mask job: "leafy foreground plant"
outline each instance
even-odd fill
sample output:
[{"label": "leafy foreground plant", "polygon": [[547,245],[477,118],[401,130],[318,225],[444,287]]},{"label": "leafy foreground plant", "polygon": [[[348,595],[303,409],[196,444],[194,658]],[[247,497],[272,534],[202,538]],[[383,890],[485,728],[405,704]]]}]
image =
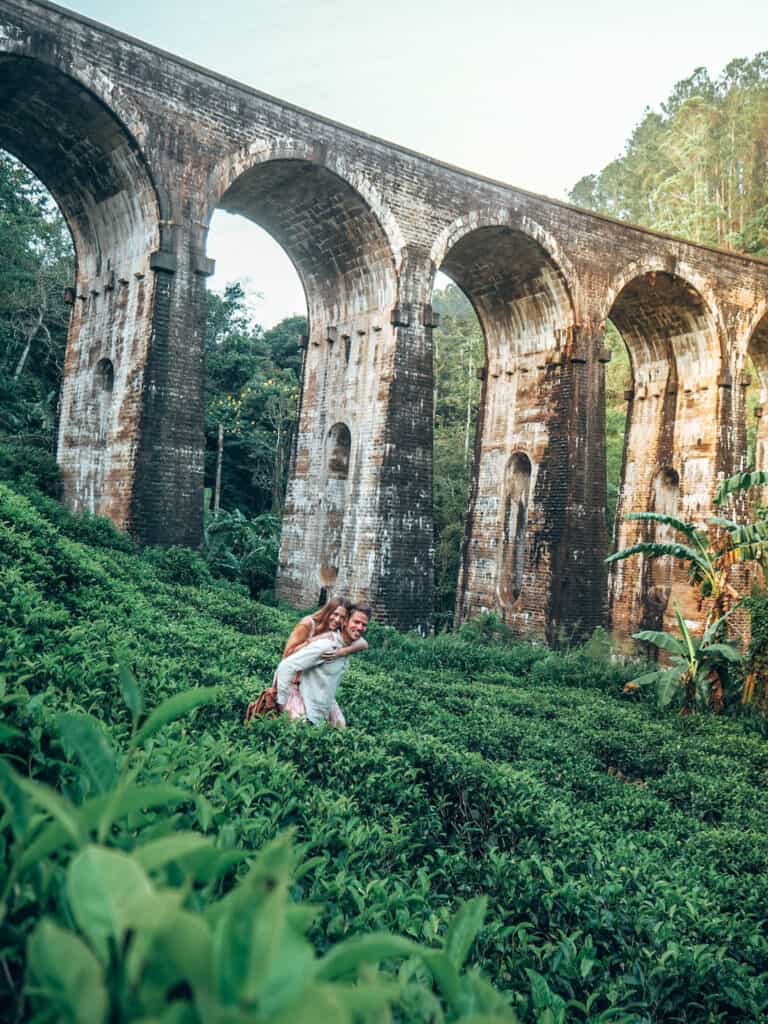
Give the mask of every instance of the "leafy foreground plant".
[{"label": "leafy foreground plant", "polygon": [[[6,809],[0,828],[10,835],[2,897],[4,945],[45,908],[27,940],[26,993],[18,996],[12,1017],[34,1021],[111,1022],[230,1024],[237,1022],[383,1024],[395,1009],[398,1018],[472,1023],[517,1021],[504,998],[476,971],[461,972],[487,910],[484,896],[470,900],[451,918],[441,948],[428,948],[385,932],[350,938],[318,958],[305,934],[319,909],[291,901],[292,883],[322,858],[298,866],[300,855],[288,831],[263,847],[235,887],[226,885],[235,865],[247,855],[193,830],[157,830],[156,809],[197,804],[199,819],[211,820],[207,801],[173,786],[142,786],[136,782],[143,745],[166,724],[218,696],[215,690],[198,688],[170,697],[143,720],[143,697],[131,673],[123,667],[119,684],[133,719],[132,737],[122,765],[111,739],[93,716],[76,712],[57,716],[64,747],[81,767],[77,789],[90,795],[78,806],[48,786],[21,776],[5,761],[0,760],[0,797]],[[427,1014],[413,1018],[408,1011],[415,1005]]]},{"label": "leafy foreground plant", "polygon": [[731,642],[717,642],[724,626],[725,615],[709,624],[700,640],[691,634],[678,606],[673,604],[682,640],[663,632],[646,630],[633,634],[633,639],[653,645],[671,655],[669,668],[649,672],[625,685],[624,692],[632,692],[645,685],[654,685],[657,690],[658,706],[663,709],[674,703],[680,705],[682,714],[705,709],[712,704],[716,711],[722,708],[724,691],[727,687],[729,668],[741,663],[742,656]]},{"label": "leafy foreground plant", "polygon": [[[768,566],[768,520],[765,510],[759,508],[752,522],[741,523],[732,518],[710,517],[706,529],[666,514],[650,512],[628,514],[625,519],[672,527],[682,538],[681,542],[644,541],[614,553],[606,559],[607,565],[639,554],[650,560],[667,556],[687,564],[688,583],[698,592],[699,607],[708,601],[702,643],[693,639],[677,607],[675,613],[682,639],[657,631],[640,631],[632,639],[647,642],[674,655],[672,669],[652,672],[626,685],[625,693],[650,684],[657,685],[659,705],[666,708],[679,695],[684,713],[710,706],[716,711],[722,711],[725,701],[724,685],[728,676],[728,666],[742,661],[741,655],[729,644],[719,644],[715,641],[725,633],[728,616],[747,600],[747,595],[738,593],[729,580],[729,571],[735,564],[751,562],[758,567],[765,582]],[[768,471],[753,471],[734,475],[722,481],[713,498],[713,504],[718,507],[735,495],[768,484]],[[741,701],[748,704],[754,697],[756,674],[750,671]]]}]

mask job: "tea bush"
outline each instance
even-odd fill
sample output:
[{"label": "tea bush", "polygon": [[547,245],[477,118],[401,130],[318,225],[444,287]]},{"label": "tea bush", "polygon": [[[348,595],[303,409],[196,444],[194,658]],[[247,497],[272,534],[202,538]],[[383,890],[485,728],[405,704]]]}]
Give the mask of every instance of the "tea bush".
[{"label": "tea bush", "polygon": [[[116,1020],[385,1020],[420,1022],[502,1019],[513,1012],[525,1023],[761,1021],[768,1015],[768,950],[765,860],[768,849],[768,748],[748,719],[662,716],[651,701],[620,693],[638,667],[613,665],[597,642],[565,654],[503,641],[494,629],[423,639],[372,626],[369,653],[355,657],[339,693],[350,727],[343,733],[268,719],[242,727],[244,704],[268,683],[295,614],[255,604],[237,585],[204,581],[195,586],[130,551],[84,544],[74,519],[0,483],[0,683],[6,699],[2,739],[6,754],[2,856],[6,871],[0,974],[12,1015],[40,1013],[35,1019],[85,1019],[63,1013],[78,963],[95,1005]],[[83,908],[82,878],[97,870],[127,872],[147,898],[165,908],[155,929],[135,906],[96,926]],[[128,666],[143,685],[143,706],[191,700],[215,687],[215,696],[139,743]],[[51,847],[36,867],[16,872],[15,861],[68,821],[78,840]],[[337,977],[324,972],[373,932],[391,937]],[[215,950],[239,943],[235,908],[249,905],[241,926],[251,937],[230,973]],[[435,958],[457,941],[462,953],[446,977]],[[327,997],[337,1008],[322,1019],[299,1007]],[[189,950],[196,969],[168,944],[189,928]],[[305,973],[280,974],[285,950],[307,966]],[[460,973],[475,928],[474,969]],[[171,798],[152,806],[133,788]],[[74,967],[65,978],[55,968],[69,955]]]}]

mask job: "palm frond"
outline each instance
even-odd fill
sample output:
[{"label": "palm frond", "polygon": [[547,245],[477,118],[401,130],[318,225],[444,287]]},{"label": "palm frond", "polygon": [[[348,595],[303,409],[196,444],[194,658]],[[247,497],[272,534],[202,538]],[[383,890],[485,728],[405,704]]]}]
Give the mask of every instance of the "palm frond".
[{"label": "palm frond", "polygon": [[734,475],[724,480],[720,485],[714,496],[713,502],[716,506],[721,504],[730,495],[758,486],[768,485],[768,471],[753,471]]},{"label": "palm frond", "polygon": [[681,520],[673,516],[662,513],[650,512],[641,512],[639,513],[630,513],[625,516],[626,520],[658,522],[672,527],[692,540],[698,531],[695,524]]},{"label": "palm frond", "polygon": [[632,680],[630,684],[633,687],[641,687],[655,684],[659,682],[673,670],[665,669],[663,670],[655,670],[644,674]]},{"label": "palm frond", "polygon": [[721,517],[712,517],[707,520],[708,524],[714,526],[730,531],[735,530],[739,528],[739,524],[732,520]]},{"label": "palm frond", "polygon": [[675,543],[663,543],[643,542],[617,552],[605,559],[606,563],[610,563],[624,559],[637,554],[642,554],[649,558],[670,557],[694,563],[702,573],[709,574],[711,571],[711,567],[701,554],[687,545]]},{"label": "palm frond", "polygon": [[741,607],[746,599],[746,596],[739,600],[723,615],[709,624],[705,630],[702,637],[702,645],[708,646],[714,642],[720,630],[724,625],[728,618]]},{"label": "palm frond", "polygon": [[644,630],[632,635],[634,640],[652,644],[671,653],[681,655],[685,655],[686,650],[684,645],[676,638],[668,633],[650,630]]},{"label": "palm frond", "polygon": [[734,663],[739,663],[742,659],[742,655],[731,643],[717,643],[706,646],[703,650],[708,657],[713,654],[719,655],[727,661]]},{"label": "palm frond", "polygon": [[735,545],[740,544],[751,544],[768,542],[768,522],[759,520],[754,522],[737,526],[731,535],[731,539]]},{"label": "palm frond", "polygon": [[677,602],[673,601],[672,605],[678,624],[680,631],[688,650],[688,656],[690,663],[694,663],[696,659],[696,651],[692,637],[687,625],[683,617]]}]

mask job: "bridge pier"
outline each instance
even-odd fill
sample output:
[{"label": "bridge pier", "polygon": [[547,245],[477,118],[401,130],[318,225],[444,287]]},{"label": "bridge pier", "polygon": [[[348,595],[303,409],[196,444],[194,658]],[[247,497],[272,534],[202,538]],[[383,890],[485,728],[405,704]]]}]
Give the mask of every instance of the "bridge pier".
[{"label": "bridge pier", "polygon": [[[672,528],[660,523],[626,520],[629,513],[653,511],[704,524],[712,511],[711,501],[719,471],[730,472],[730,460],[724,452],[730,443],[729,415],[732,378],[721,357],[723,341],[715,319],[703,296],[688,282],[669,272],[655,271],[640,275],[624,285],[609,315],[627,344],[633,369],[633,382],[630,390],[624,466],[616,518],[615,549],[625,549],[640,541],[665,542],[681,539]],[[675,629],[674,603],[693,621],[699,612],[681,564],[668,558],[646,561],[640,557],[614,564],[610,588],[612,627],[619,636],[628,636],[640,629]]]}]

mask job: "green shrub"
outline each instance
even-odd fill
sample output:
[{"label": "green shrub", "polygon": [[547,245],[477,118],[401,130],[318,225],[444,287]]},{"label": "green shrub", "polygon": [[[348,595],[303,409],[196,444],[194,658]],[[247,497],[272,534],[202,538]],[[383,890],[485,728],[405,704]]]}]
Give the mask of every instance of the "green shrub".
[{"label": "green shrub", "polygon": [[167,582],[181,585],[194,586],[212,582],[211,572],[206,562],[198,553],[188,548],[174,546],[167,548],[153,547],[145,548],[142,554],[144,559],[152,565]]},{"label": "green shrub", "polygon": [[[233,582],[180,585],[144,556],[75,540],[70,519],[49,501],[0,487],[0,703],[4,702],[0,741],[18,774],[56,788],[70,817],[102,800],[116,772],[137,771],[129,784],[183,793],[178,802],[130,811],[105,830],[80,832],[80,846],[121,852],[148,875],[157,907],[184,895],[183,911],[210,924],[245,879],[260,850],[292,829],[297,867],[275,919],[319,908],[296,940],[313,965],[346,941],[384,930],[431,950],[440,949],[462,904],[487,898],[488,911],[473,948],[476,960],[525,1024],[682,1021],[688,1024],[765,1020],[768,1013],[768,879],[763,867],[768,843],[768,750],[751,717],[662,716],[651,702],[621,695],[622,686],[638,669],[614,663],[600,639],[563,654],[521,644],[475,642],[465,634],[424,639],[372,625],[369,652],[354,657],[338,694],[350,727],[344,732],[267,720],[242,728],[244,705],[269,682],[296,613],[255,603]],[[8,880],[0,983],[13,1020],[25,989],[56,986],[55,976],[27,973],[27,941],[46,917],[97,958],[110,1001],[124,961],[115,942],[104,959],[71,910],[68,875],[79,845],[59,842],[39,869],[9,876],[19,845],[12,808],[1,821],[0,854]],[[419,955],[357,972],[357,985],[396,985],[392,1017],[399,1024],[451,1019],[451,1009]],[[129,691],[128,664],[144,682],[143,701],[150,707],[215,686],[216,699],[169,723],[111,769],[104,745],[126,752],[139,728],[123,698]],[[145,1016],[193,1021],[195,986],[172,988],[172,1005],[149,1003],[143,980],[131,997]],[[214,848],[148,870],[142,850],[192,832]],[[60,722],[61,714],[90,722],[92,776]],[[21,846],[28,850],[53,813],[34,805]],[[158,963],[159,989],[168,980]],[[109,1003],[115,1021],[124,1011]]]},{"label": "green shrub", "polygon": [[35,487],[45,494],[57,498],[61,495],[62,488],[60,471],[54,456],[49,452],[37,445],[27,444],[14,439],[0,440],[0,480],[21,484],[27,487]]}]

